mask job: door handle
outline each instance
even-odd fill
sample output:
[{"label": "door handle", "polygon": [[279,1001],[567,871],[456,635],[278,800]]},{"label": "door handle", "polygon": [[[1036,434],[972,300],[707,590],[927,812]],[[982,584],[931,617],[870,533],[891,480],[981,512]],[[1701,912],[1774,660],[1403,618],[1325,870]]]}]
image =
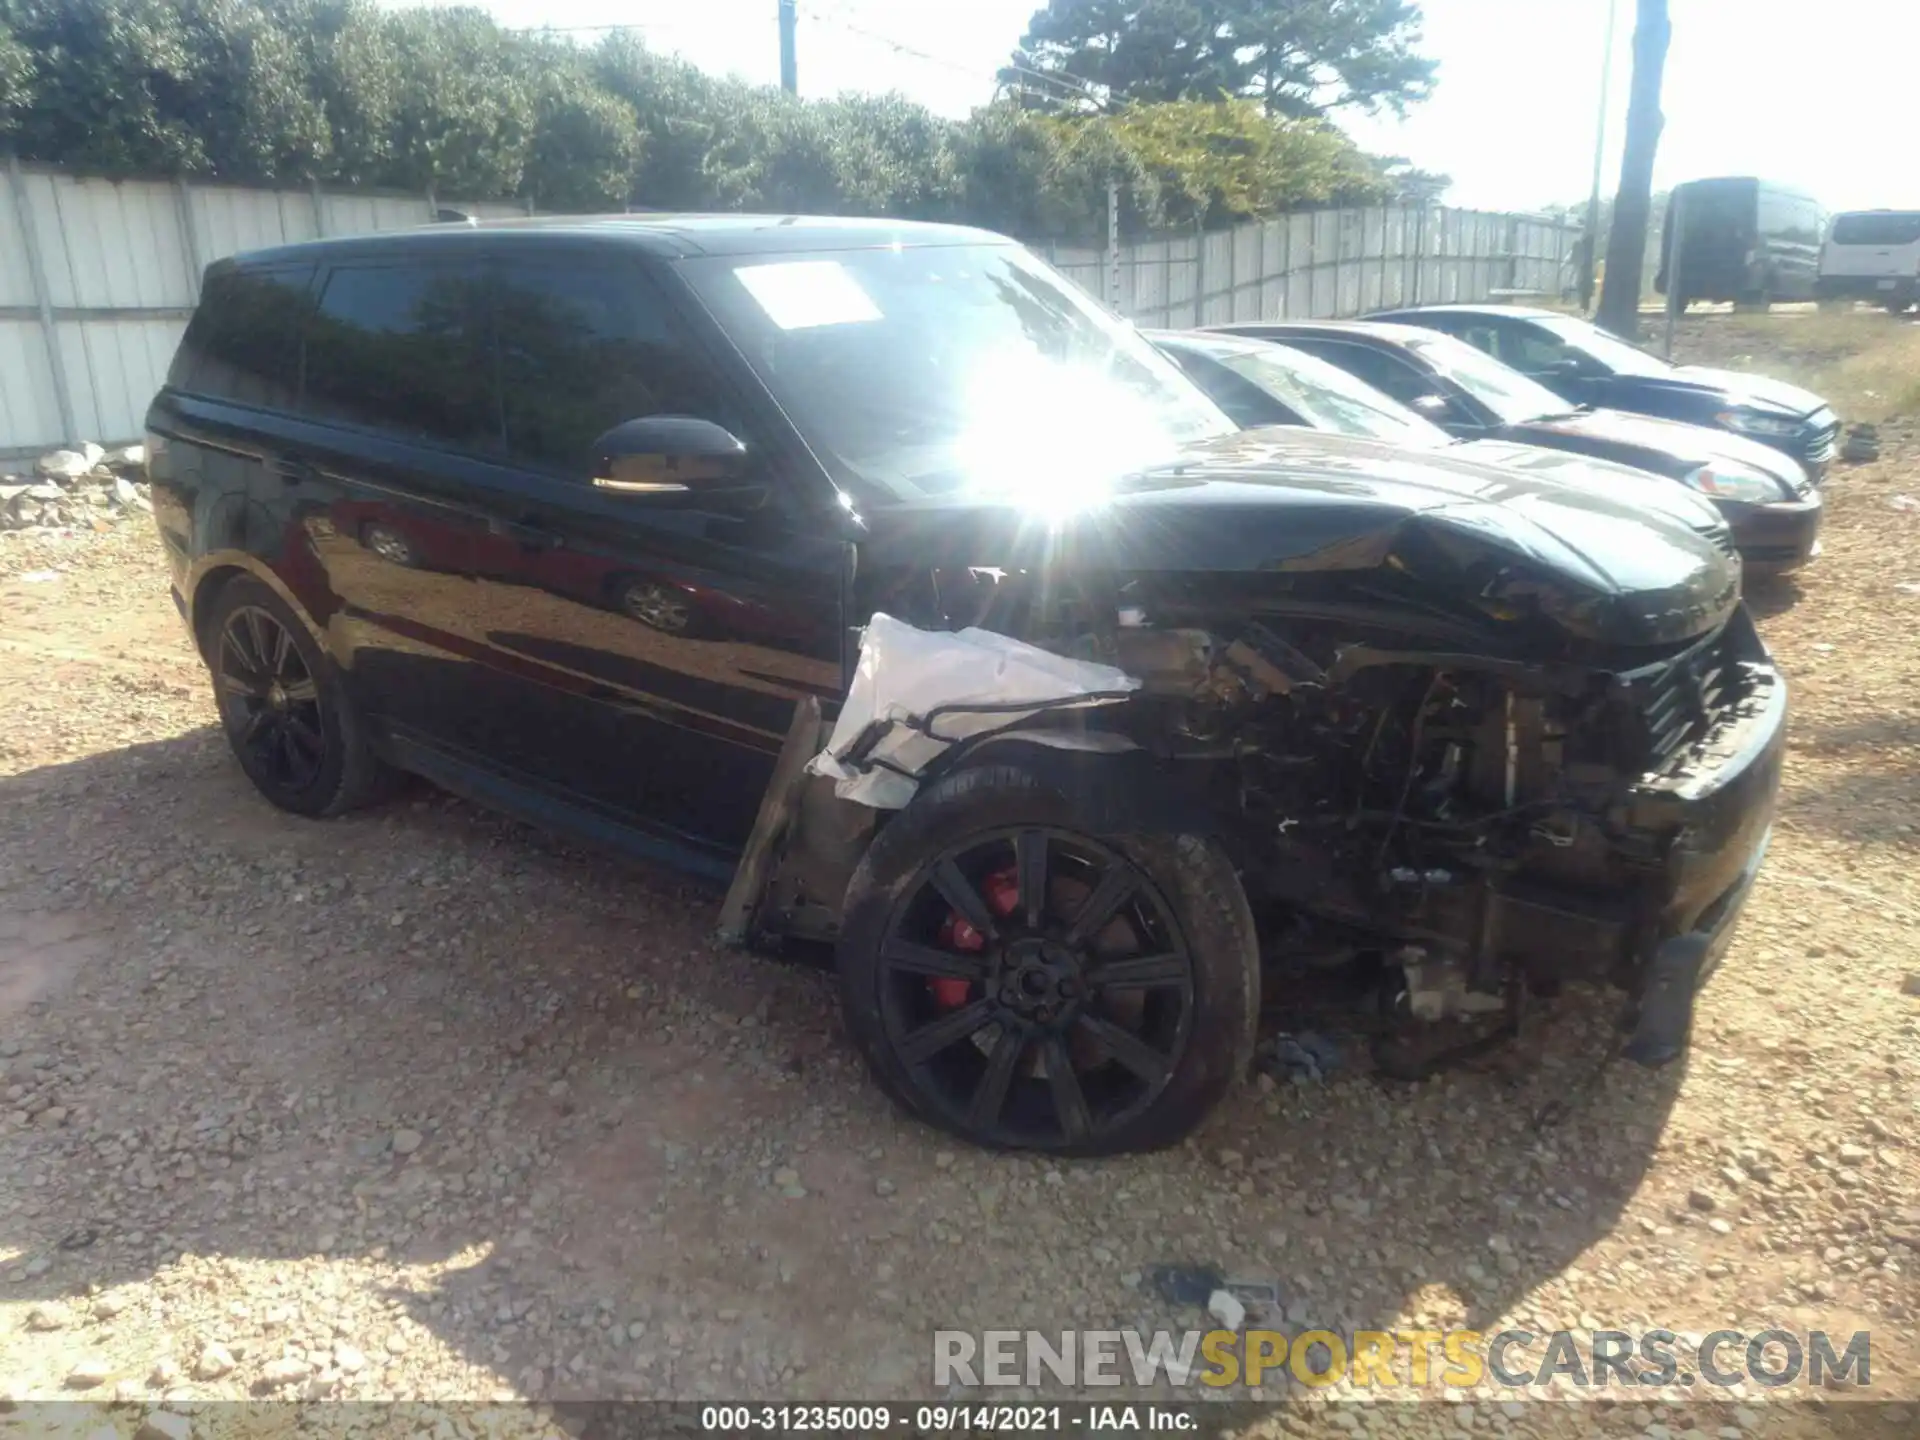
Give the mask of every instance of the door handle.
[{"label": "door handle", "polygon": [[318,471],[314,466],[306,462],[285,457],[277,457],[270,462],[269,467],[272,473],[285,484],[294,485],[318,478]]}]

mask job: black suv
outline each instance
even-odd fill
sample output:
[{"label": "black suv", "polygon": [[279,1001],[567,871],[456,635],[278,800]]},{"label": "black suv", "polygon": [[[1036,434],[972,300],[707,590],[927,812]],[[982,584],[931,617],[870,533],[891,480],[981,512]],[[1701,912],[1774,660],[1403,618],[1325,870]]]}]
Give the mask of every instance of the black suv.
[{"label": "black suv", "polygon": [[[331,815],[374,797],[395,770],[730,885],[721,922],[735,938],[834,944],[849,1028],[880,1081],[914,1113],[986,1144],[1094,1154],[1171,1143],[1195,1125],[1251,1055],[1262,988],[1336,970],[1393,1017],[1378,1054],[1401,1072],[1511,1029],[1525,990],[1584,975],[1625,989],[1629,1055],[1657,1063],[1685,1045],[1695,987],[1720,953],[1765,845],[1778,782],[1786,693],[1739,599],[1737,562],[1691,528],[1534,475],[1307,430],[1240,432],[1160,355],[1012,242],[963,228],[782,218],[617,217],[453,227],[276,249],[216,264],[148,425],[155,512],[175,588],[240,763],[267,799],[298,814]],[[842,700],[888,686],[881,632],[1120,676],[1108,693],[1006,703],[987,685],[888,712],[818,760]],[[905,805],[847,798],[878,765]]]}]

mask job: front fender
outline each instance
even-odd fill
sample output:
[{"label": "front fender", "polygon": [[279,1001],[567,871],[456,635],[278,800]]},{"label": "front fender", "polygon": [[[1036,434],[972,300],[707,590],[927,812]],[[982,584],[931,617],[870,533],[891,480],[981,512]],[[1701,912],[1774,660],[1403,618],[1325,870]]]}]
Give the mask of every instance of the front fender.
[{"label": "front fender", "polygon": [[1166,759],[1129,743],[1126,748],[1084,747],[1084,736],[1070,732],[1016,731],[994,735],[974,746],[958,747],[921,781],[923,786],[944,771],[984,761],[1015,764],[1070,801],[1090,832],[1098,834],[1154,833],[1223,836],[1227,830],[1226,818],[1235,812],[1221,786],[1229,782],[1233,767],[1227,761],[1204,759]]}]

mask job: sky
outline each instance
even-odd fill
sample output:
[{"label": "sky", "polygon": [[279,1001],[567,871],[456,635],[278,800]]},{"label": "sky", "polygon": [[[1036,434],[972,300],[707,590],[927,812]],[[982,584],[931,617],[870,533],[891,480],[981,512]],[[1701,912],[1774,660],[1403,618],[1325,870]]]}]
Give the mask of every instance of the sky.
[{"label": "sky", "polygon": [[[1666,115],[1655,184],[1714,174],[1756,174],[1810,190],[1831,209],[1920,205],[1920,166],[1911,162],[1913,65],[1920,54],[1920,3],[1889,0],[1671,0],[1674,34],[1664,93]],[[1609,0],[1425,0],[1425,53],[1440,64],[1434,96],[1401,118],[1344,110],[1334,116],[1365,147],[1454,177],[1448,203],[1492,209],[1524,209],[1583,200],[1590,188]],[[943,114],[959,117],[992,97],[997,73],[1041,0],[798,0],[797,72],[802,95],[898,90]],[[677,52],[702,68],[772,85],[779,80],[777,0],[478,0],[502,23],[513,27],[634,25],[656,49]],[[1610,0],[1619,7],[1604,189],[1616,184],[1630,73],[1634,0]]]}]

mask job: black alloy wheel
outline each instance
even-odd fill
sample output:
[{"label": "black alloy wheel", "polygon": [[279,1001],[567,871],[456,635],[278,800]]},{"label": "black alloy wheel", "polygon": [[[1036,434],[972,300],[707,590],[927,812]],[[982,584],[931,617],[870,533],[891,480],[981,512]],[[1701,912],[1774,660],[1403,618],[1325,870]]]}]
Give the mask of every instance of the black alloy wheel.
[{"label": "black alloy wheel", "polygon": [[215,666],[223,716],[234,746],[252,774],[267,776],[274,788],[292,794],[309,790],[324,770],[329,752],[318,686],[286,625],[263,608],[246,604],[229,612],[220,633]]},{"label": "black alloy wheel", "polygon": [[[1194,976],[1186,942],[1166,900],[1136,866],[1105,844],[1067,831],[1033,827],[971,839],[933,860],[899,909],[881,951],[882,1014],[889,1043],[937,1108],[988,1144],[1086,1146],[1149,1108],[1174,1074],[1190,1037]],[[980,948],[958,949],[956,935]]]},{"label": "black alloy wheel", "polygon": [[215,595],[200,630],[223,728],[239,763],[262,795],[281,809],[308,816],[336,815],[382,797],[397,778],[368,748],[360,721],[337,673],[288,603],[262,580],[243,575],[225,584]]},{"label": "black alloy wheel", "polygon": [[1178,1141],[1205,1117],[1249,1056],[1258,1009],[1258,948],[1252,918],[1232,865],[1216,844],[1192,835],[1095,835],[1078,824],[1074,804],[1021,768],[1002,764],[963,769],[929,784],[875,838],[848,889],[838,954],[847,1024],[882,1086],[918,1117],[984,1146],[1084,1155],[1152,1149]]}]

